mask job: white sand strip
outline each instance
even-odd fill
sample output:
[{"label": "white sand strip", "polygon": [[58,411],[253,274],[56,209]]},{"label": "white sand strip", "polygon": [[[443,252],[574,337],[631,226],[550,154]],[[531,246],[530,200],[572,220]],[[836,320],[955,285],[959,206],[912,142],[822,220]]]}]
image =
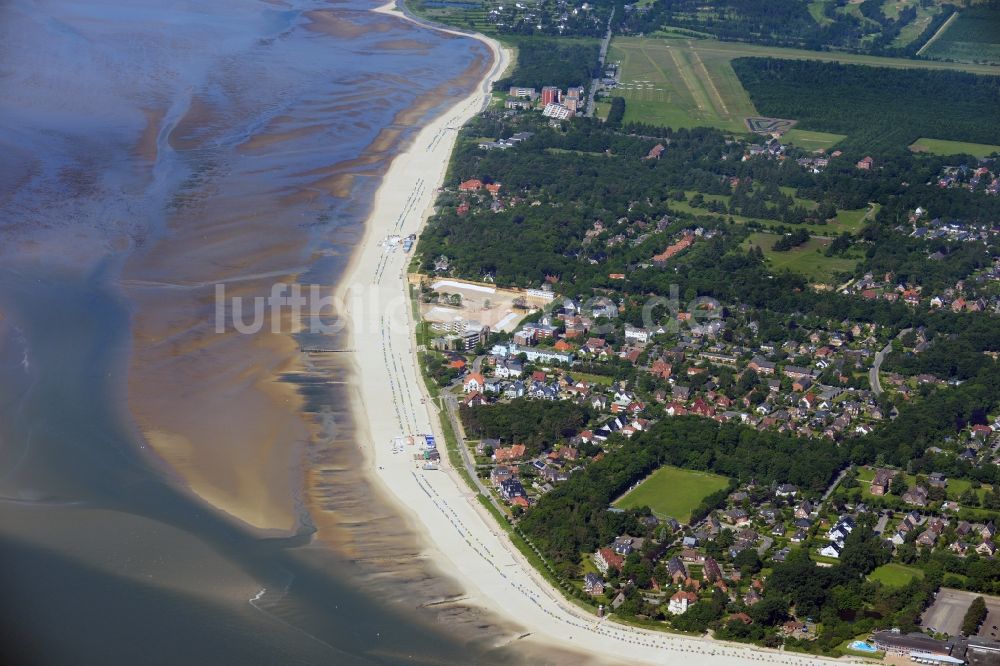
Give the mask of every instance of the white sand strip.
[{"label": "white sand strip", "polygon": [[518,313],[510,312],[497,323],[493,329],[506,332],[511,332],[512,327],[508,328],[509,325],[517,321],[519,317]]},{"label": "white sand strip", "polygon": [[491,294],[496,293],[496,288],[483,285],[478,285],[469,283],[450,280],[440,280],[433,283],[432,286],[434,290],[439,290],[443,287],[453,288],[471,291],[481,292]]}]

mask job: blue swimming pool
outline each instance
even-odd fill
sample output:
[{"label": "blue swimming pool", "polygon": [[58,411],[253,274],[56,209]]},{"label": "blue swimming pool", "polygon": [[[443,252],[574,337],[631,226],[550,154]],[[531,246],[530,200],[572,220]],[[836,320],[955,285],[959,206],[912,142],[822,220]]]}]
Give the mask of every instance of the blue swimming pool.
[{"label": "blue swimming pool", "polygon": [[849,648],[856,651],[865,652],[869,652],[873,653],[877,651],[875,647],[868,643],[864,641],[854,641],[848,645]]}]

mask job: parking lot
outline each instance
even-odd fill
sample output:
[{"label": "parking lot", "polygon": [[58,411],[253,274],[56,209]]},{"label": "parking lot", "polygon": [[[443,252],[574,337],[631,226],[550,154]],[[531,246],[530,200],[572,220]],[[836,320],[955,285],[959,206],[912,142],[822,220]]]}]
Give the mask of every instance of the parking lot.
[{"label": "parking lot", "polygon": [[948,588],[941,588],[935,600],[923,614],[921,624],[926,630],[951,635],[956,635],[960,633],[962,621],[971,602],[978,596],[983,596],[987,606],[988,614],[980,629],[979,636],[994,639],[1000,638],[1000,630],[992,627],[1000,627],[1000,597],[991,596]]}]

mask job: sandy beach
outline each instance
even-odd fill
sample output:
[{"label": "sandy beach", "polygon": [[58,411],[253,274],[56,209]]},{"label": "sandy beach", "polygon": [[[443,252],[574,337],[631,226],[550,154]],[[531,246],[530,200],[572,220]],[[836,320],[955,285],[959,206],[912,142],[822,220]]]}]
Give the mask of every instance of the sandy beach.
[{"label": "sandy beach", "polygon": [[[510,56],[494,41],[478,35],[493,50],[496,62],[481,86],[423,129],[407,151],[395,158],[380,187],[366,229],[365,239],[337,293],[348,317],[357,376],[354,406],[361,444],[365,448],[366,472],[378,479],[424,541],[423,556],[460,583],[467,593],[466,603],[479,605],[522,629],[522,639],[532,644],[575,651],[595,662],[675,663],[683,659],[699,664],[730,665],[757,662],[792,664],[821,664],[827,660],[627,627],[608,620],[599,620],[563,600],[523,559],[443,456],[441,470],[424,470],[414,460],[419,444],[398,444],[400,438],[430,433],[444,446],[438,417],[421,381],[414,346],[413,324],[406,273],[410,255],[385,240],[388,236],[419,233],[433,205],[436,191],[441,185],[459,127],[485,106],[491,83],[505,71]],[[375,11],[395,13],[392,3]]]}]

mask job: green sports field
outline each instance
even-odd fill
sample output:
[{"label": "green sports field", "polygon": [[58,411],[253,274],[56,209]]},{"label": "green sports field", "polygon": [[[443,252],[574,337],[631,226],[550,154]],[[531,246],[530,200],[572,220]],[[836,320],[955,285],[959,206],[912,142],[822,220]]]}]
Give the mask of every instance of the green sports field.
[{"label": "green sports field", "polygon": [[922,137],[909,146],[913,152],[927,152],[939,155],[969,154],[980,158],[985,157],[995,152],[1000,153],[1000,146],[983,144],[926,138]]},{"label": "green sports field", "polygon": [[684,524],[688,521],[692,512],[705,498],[713,493],[728,487],[729,479],[714,474],[664,466],[648,477],[635,488],[614,502],[614,506],[627,509],[648,506],[657,517],[672,517]]},{"label": "green sports field", "polygon": [[903,587],[915,578],[922,578],[924,574],[922,570],[894,563],[890,563],[878,567],[868,576],[869,580],[880,582],[884,585],[890,587]]}]

